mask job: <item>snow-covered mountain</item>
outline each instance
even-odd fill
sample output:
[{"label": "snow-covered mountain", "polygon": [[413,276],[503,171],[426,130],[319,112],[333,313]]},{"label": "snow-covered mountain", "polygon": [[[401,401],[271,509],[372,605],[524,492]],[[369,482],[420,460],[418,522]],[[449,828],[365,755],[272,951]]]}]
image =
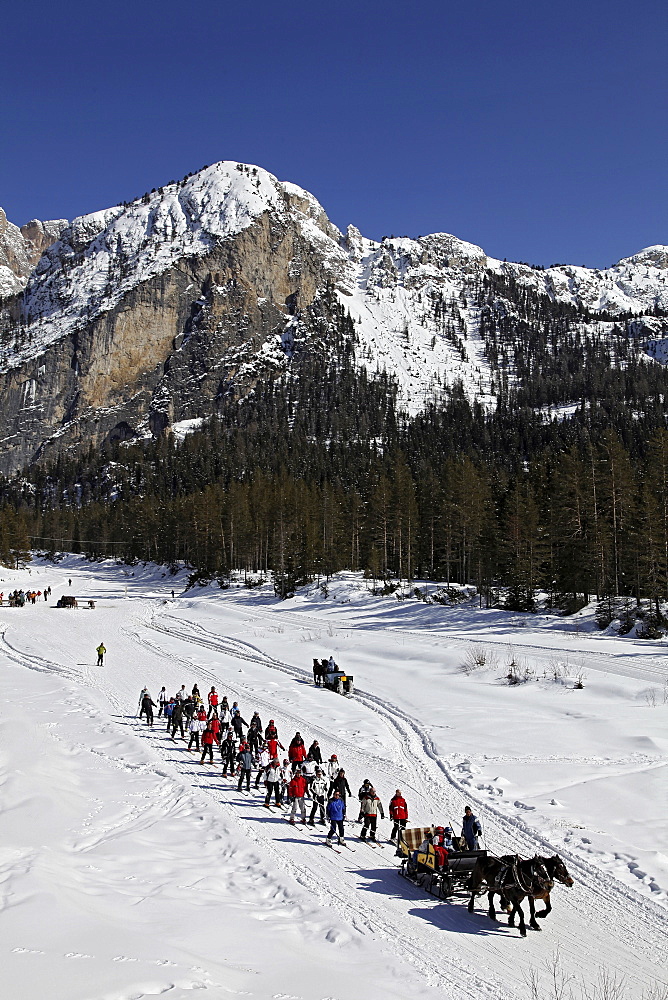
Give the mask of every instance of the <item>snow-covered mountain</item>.
[{"label": "snow-covered mountain", "polygon": [[[46,442],[61,445],[161,432],[176,421],[207,416],[222,392],[243,393],[260,373],[280,369],[290,361],[296,343],[314,334],[306,311],[331,287],[355,323],[357,361],[372,371],[387,370],[396,378],[404,408],[415,413],[448,386],[460,381],[470,396],[493,400],[496,388],[481,327],[480,287],[493,276],[506,279],[529,295],[571,304],[601,316],[601,332],[623,313],[638,316],[637,333],[650,357],[663,361],[667,326],[662,314],[668,311],[668,247],[650,247],[603,271],[565,265],[544,269],[489,258],[482,249],[448,234],[371,241],[352,226],[342,235],[313,196],[292,183],[283,183],[259,167],[223,161],[126,204],[78,218],[71,223],[32,223],[20,230],[0,216],[0,293],[5,295],[0,322],[0,376],[3,382],[0,434],[4,440],[2,468],[13,469],[41,453]],[[509,313],[514,308],[508,299],[494,306]]]}]

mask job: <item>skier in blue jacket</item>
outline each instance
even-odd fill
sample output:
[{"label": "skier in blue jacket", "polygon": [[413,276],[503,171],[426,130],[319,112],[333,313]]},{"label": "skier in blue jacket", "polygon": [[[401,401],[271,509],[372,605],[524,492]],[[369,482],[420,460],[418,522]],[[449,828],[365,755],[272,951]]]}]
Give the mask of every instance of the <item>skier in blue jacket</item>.
[{"label": "skier in blue jacket", "polygon": [[465,806],[465,813],[463,818],[462,835],[464,837],[468,850],[479,850],[479,844],[478,837],[482,836],[482,830],[481,825],[477,818],[472,812],[471,806]]},{"label": "skier in blue jacket", "polygon": [[339,844],[344,844],[344,821],[346,810],[346,805],[339,791],[335,791],[327,806],[326,812],[331,825],[326,840],[329,845],[331,845],[332,839],[338,828],[338,840]]}]

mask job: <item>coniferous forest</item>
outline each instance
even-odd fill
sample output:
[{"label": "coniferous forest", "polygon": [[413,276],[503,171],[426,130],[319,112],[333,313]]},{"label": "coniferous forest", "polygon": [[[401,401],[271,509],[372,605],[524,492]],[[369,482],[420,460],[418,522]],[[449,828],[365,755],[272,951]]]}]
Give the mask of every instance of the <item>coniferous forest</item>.
[{"label": "coniferous forest", "polygon": [[[477,586],[482,600],[522,611],[533,611],[538,590],[548,593],[551,604],[568,612],[598,598],[600,624],[644,601],[648,635],[661,626],[660,603],[668,599],[668,433],[665,422],[668,376],[664,367],[640,357],[624,317],[605,335],[582,336],[589,318],[573,307],[525,297],[486,281],[476,292],[498,394],[495,409],[470,401],[460,385],[450,386],[440,400],[412,419],[398,411],[396,387],[389,375],[371,377],[353,363],[354,329],[342,309],[335,310],[327,351],[302,348],[282,376],[260,380],[245,399],[222,398],[217,415],[179,443],[170,435],[152,441],[113,443],[101,451],[66,457],[1,482],[0,559],[7,564],[24,558],[29,550],[86,552],[89,556],[190,565],[195,579],[225,579],[239,569],[252,581],[273,570],[277,592],[284,596],[303,583],[344,569],[363,570],[373,581],[424,579]],[[549,419],[539,408],[573,399],[580,401],[566,417]],[[493,304],[499,294],[512,295],[517,309],[511,324]]]}]

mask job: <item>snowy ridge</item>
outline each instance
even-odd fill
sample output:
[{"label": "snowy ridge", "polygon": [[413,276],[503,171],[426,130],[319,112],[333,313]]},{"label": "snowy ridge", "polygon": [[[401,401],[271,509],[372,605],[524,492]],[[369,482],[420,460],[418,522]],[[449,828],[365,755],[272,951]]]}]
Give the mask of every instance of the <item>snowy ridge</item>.
[{"label": "snowy ridge", "polygon": [[[43,351],[48,345],[117,306],[132,289],[174,267],[185,257],[207,255],[222,241],[245,230],[265,214],[296,227],[321,264],[323,283],[334,282],[342,303],[355,321],[359,344],[358,361],[372,371],[388,371],[397,379],[402,404],[414,413],[459,380],[470,397],[493,401],[496,390],[479,330],[479,310],[470,303],[471,290],[488,274],[506,275],[538,295],[584,307],[594,312],[645,314],[668,309],[668,246],[651,246],[603,270],[567,265],[541,269],[488,257],[483,249],[444,232],[417,238],[386,238],[379,242],[367,239],[352,225],[343,236],[331,223],[314,195],[257,167],[223,161],[132,202],[75,219],[45,252],[29,279],[21,302],[20,328],[15,342],[5,346],[0,367],[11,368]],[[14,267],[4,265],[0,253],[0,289],[17,290],[22,280]],[[659,322],[648,356],[663,362],[665,325]],[[299,274],[300,260],[294,260],[295,274]]]},{"label": "snowy ridge", "polygon": [[260,168],[222,161],[179,183],[171,184],[126,206],[118,206],[77,218],[63,232],[59,241],[45,252],[27,284],[22,304],[21,321],[29,335],[29,345],[14,349],[4,360],[8,368],[45,349],[49,344],[116,306],[135,286],[165,272],[184,257],[209,253],[217,243],[248,228],[264,211],[285,216],[292,197],[300,206],[295,213],[314,237],[325,238],[316,225],[326,216],[314,198],[295,185],[281,185],[274,176]]}]

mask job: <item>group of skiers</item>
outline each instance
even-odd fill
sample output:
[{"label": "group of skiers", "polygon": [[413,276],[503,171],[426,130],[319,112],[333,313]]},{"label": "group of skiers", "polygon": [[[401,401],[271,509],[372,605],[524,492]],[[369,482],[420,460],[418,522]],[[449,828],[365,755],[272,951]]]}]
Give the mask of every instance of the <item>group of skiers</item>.
[{"label": "group of skiers", "polygon": [[[30,604],[35,605],[38,599],[44,598],[46,602],[51,592],[51,588],[49,586],[44,592],[31,590],[25,591],[19,588],[8,594],[8,602],[10,607],[22,607],[26,604]],[[0,604],[4,599],[4,592],[0,592]]]},{"label": "group of skiers", "polygon": [[[226,696],[220,697],[215,687],[211,687],[204,702],[196,683],[189,693],[183,684],[172,698],[163,686],[155,704],[146,686],[140,693],[138,713],[151,727],[154,722],[154,707],[166,721],[166,730],[174,741],[178,732],[183,741],[189,735],[187,750],[201,752],[200,763],[214,763],[214,746],[220,751],[224,777],[237,778],[237,791],[250,793],[252,772],[256,771],[254,789],[264,788],[264,808],[290,808],[289,822],[310,825],[330,825],[326,840],[330,847],[335,836],[345,846],[344,823],[347,817],[347,800],[352,794],[346,775],[335,752],[324,762],[318,740],[313,740],[309,748],[298,730],[286,749],[280,741],[276,724],[272,718],[264,728],[258,712],[254,712],[249,723],[244,719],[236,701],[230,705]],[[359,807],[357,822],[361,824],[360,839],[376,841],[378,817],[386,819],[382,803],[371,781],[366,778],[357,792]],[[395,842],[408,822],[408,805],[398,787],[388,805],[388,817],[393,824],[389,840]],[[467,805],[462,833],[471,849],[477,849],[481,826]],[[307,799],[311,806],[307,820]]]}]

